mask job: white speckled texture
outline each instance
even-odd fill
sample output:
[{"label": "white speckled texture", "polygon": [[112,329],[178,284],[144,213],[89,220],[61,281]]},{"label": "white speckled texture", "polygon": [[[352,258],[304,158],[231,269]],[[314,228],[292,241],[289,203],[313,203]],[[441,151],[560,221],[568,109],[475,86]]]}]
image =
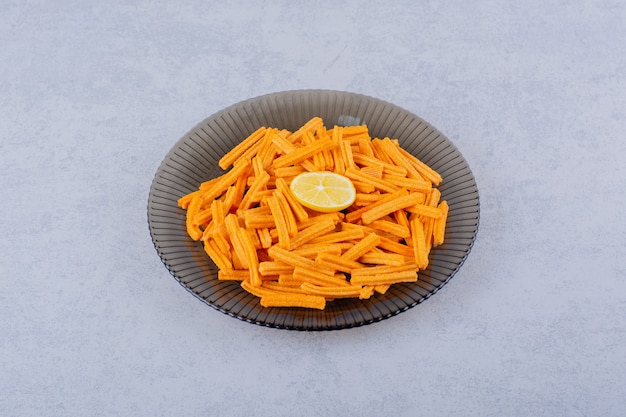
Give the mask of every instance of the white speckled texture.
[{"label": "white speckled texture", "polygon": [[[626,224],[621,213],[626,204],[626,3],[615,0],[468,2],[405,1],[389,2],[324,1],[226,2],[80,1],[4,0],[0,17],[0,398],[0,416],[378,416],[623,416],[626,409]],[[462,151],[476,176],[481,198],[481,225],[474,249],[456,277],[435,296],[414,309],[377,324],[338,332],[304,333],[261,328],[223,315],[192,297],[168,274],[152,246],[146,219],[147,194],[155,171],[168,150],[191,126],[226,106],[263,93],[304,88],[324,88],[352,91],[391,101],[419,115],[444,132]]]}]

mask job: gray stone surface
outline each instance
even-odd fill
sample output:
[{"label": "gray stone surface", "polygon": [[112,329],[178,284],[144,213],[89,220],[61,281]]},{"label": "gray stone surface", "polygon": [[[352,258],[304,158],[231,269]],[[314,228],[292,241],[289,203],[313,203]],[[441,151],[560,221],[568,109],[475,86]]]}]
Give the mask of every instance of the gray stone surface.
[{"label": "gray stone surface", "polygon": [[[0,416],[384,416],[622,416],[625,410],[626,360],[626,228],[622,212],[626,204],[626,3],[618,1],[384,2],[328,1],[226,2],[5,1],[0,9]],[[244,99],[276,91],[310,88],[349,90],[390,101],[421,116],[445,133],[463,153],[476,177],[481,198],[481,223],[478,239],[465,265],[448,285],[428,301],[396,317],[362,328],[322,333],[302,333],[261,328],[223,315],[193,298],[169,275],[152,246],[146,219],[147,196],[153,176],[164,155],[187,130],[213,112]]]}]

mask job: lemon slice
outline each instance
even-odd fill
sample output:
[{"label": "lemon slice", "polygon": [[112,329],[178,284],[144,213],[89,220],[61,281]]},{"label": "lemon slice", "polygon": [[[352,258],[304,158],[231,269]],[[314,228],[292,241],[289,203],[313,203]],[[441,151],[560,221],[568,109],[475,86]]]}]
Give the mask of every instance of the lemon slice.
[{"label": "lemon slice", "polygon": [[300,174],[293,179],[290,185],[290,188],[295,198],[304,206],[319,212],[334,212],[342,210],[348,207],[355,201],[356,195],[356,190],[350,179],[336,173],[323,171],[325,172],[307,172]]}]

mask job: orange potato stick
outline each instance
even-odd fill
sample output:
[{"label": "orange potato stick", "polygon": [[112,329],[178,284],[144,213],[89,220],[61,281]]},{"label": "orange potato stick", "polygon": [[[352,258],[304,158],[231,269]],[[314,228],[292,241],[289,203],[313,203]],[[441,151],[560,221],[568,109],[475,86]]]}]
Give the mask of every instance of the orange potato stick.
[{"label": "orange potato stick", "polygon": [[[224,204],[228,203],[228,199],[232,200],[232,195],[235,185],[233,184],[228,187],[222,195],[218,197],[218,200],[222,201]],[[230,206],[225,206],[226,210],[224,211],[228,211],[230,208]]]},{"label": "orange potato stick", "polygon": [[384,171],[384,167],[381,165],[374,165],[370,166],[365,166],[360,168],[360,172],[378,179],[382,179],[383,177]]},{"label": "orange potato stick", "polygon": [[203,245],[204,249],[207,254],[213,261],[219,270],[232,270],[233,266],[231,262],[226,255],[223,254],[216,243],[211,239],[209,239],[204,241]]},{"label": "orange potato stick", "polygon": [[400,151],[397,142],[392,141],[388,138],[384,138],[381,143],[381,147],[391,160],[398,166],[403,167],[407,169],[407,177],[417,179],[422,179],[423,177],[411,162],[406,159],[404,155]]},{"label": "orange potato stick", "polygon": [[391,284],[378,284],[380,285],[375,285],[374,288],[375,292],[382,294],[385,294],[387,291],[391,286]]},{"label": "orange potato stick", "polygon": [[326,167],[326,164],[323,153],[326,151],[322,148],[319,152],[314,154],[312,158],[313,164],[315,167],[316,171],[324,171]]},{"label": "orange potato stick", "polygon": [[327,235],[335,230],[336,226],[336,222],[331,218],[324,218],[319,221],[300,231],[290,240],[289,249],[293,250],[305,244],[323,236]]},{"label": "orange potato stick", "polygon": [[266,282],[263,282],[261,286],[252,286],[249,280],[245,280],[240,283],[241,287],[248,292],[258,297],[262,297],[268,295],[280,295],[285,293],[272,289],[265,286]]},{"label": "orange potato stick", "polygon": [[[426,193],[426,197],[424,202],[423,204],[427,206],[433,207],[437,207],[439,204],[441,196],[441,193],[439,189],[435,187],[432,187],[429,193]],[[430,217],[422,215],[419,215],[420,218],[425,225],[426,225],[426,220]]]},{"label": "orange potato stick", "polygon": [[273,143],[281,154],[287,154],[295,151],[298,148],[294,144],[285,137],[281,135],[276,135],[271,138]]},{"label": "orange potato stick", "polygon": [[238,178],[234,184],[228,188],[225,194],[224,202],[225,208],[225,212],[230,212],[232,208],[236,209],[238,207],[242,200],[247,187],[247,176],[243,176]]},{"label": "orange potato stick", "polygon": [[412,257],[410,260],[403,264],[398,266],[380,265],[382,266],[367,266],[363,268],[358,269],[354,269],[351,274],[352,277],[359,276],[366,276],[382,274],[386,274],[409,271],[414,272],[418,271],[418,266],[415,261]]},{"label": "orange potato stick", "polygon": [[381,240],[378,246],[380,248],[388,251],[394,253],[402,255],[406,257],[413,257],[414,255],[412,248],[408,246],[394,241],[390,239],[385,237],[381,237]]},{"label": "orange potato stick", "polygon": [[212,219],[215,224],[219,225],[223,223],[226,213],[226,208],[223,200],[214,200],[211,205]]},{"label": "orange potato stick", "polygon": [[266,128],[265,127],[261,127],[251,134],[245,139],[222,157],[219,161],[218,164],[222,169],[226,169],[236,161],[247,151],[255,144],[257,143],[264,137]]},{"label": "orange potato stick", "polygon": [[272,138],[273,140],[274,135],[277,135],[278,129],[274,128],[267,128],[265,132],[264,136],[260,141],[260,145],[256,155],[260,162],[262,167],[266,168],[270,164],[266,165],[266,161],[268,154],[272,152],[273,143]]},{"label": "orange potato stick", "polygon": [[419,269],[425,269],[428,265],[428,259],[426,249],[424,232],[423,225],[420,219],[415,217],[410,220],[411,232],[411,239],[414,253],[414,257]]},{"label": "orange potato stick", "polygon": [[260,242],[262,248],[266,249],[272,246],[273,242],[269,229],[270,228],[258,228],[257,232]]},{"label": "orange potato stick", "polygon": [[263,171],[259,174],[261,175],[256,176],[253,182],[250,186],[248,190],[245,194],[241,202],[238,207],[238,211],[246,210],[251,207],[253,203],[258,202],[253,199],[255,193],[265,188],[270,180],[270,176],[267,172]]},{"label": "orange potato stick", "polygon": [[307,294],[316,295],[328,298],[352,298],[359,297],[359,296],[363,287],[354,285],[332,287],[326,286],[322,286],[316,285],[308,282],[304,282],[300,288]]},{"label": "orange potato stick", "polygon": [[293,133],[286,129],[283,129],[279,131],[278,130],[277,135],[278,135],[284,138],[287,138]]},{"label": "orange potato stick", "polygon": [[232,270],[220,269],[218,272],[218,280],[225,281],[241,281],[249,279],[250,275],[249,270]]},{"label": "orange potato stick", "polygon": [[204,229],[201,238],[198,240],[204,241],[210,238],[214,235],[215,235],[216,231],[219,227],[215,222],[210,222],[205,225],[206,226],[200,226],[205,228]]},{"label": "orange potato stick", "polygon": [[332,140],[333,146],[331,149],[331,153],[333,161],[333,171],[342,175],[345,173],[345,162],[343,158],[342,149],[342,129],[335,127],[332,131]]},{"label": "orange potato stick", "polygon": [[261,243],[261,242],[257,233],[256,230],[246,230],[252,241],[255,249],[255,253],[256,253],[258,258],[258,252],[256,252],[262,249],[263,249]]},{"label": "orange potato stick", "polygon": [[[230,214],[226,216],[224,223],[231,244],[233,248],[233,260],[236,258],[243,268],[244,269],[250,269],[250,265],[246,256],[246,250],[243,243],[240,239],[239,231],[240,227],[238,221],[237,216],[233,214]],[[236,269],[240,269],[236,264]]]},{"label": "orange potato stick", "polygon": [[431,217],[437,219],[442,216],[442,211],[435,207],[427,206],[423,204],[410,205],[412,206],[405,207],[405,210],[409,212],[417,215],[421,215],[427,217]]},{"label": "orange potato stick", "polygon": [[250,208],[246,210],[245,211],[243,218],[245,218],[249,216],[264,215],[271,215],[271,211],[268,205],[263,202],[262,203],[262,204],[256,207]]},{"label": "orange potato stick", "polygon": [[271,229],[276,227],[276,222],[275,224],[274,217],[270,214],[262,214],[250,213],[246,211],[244,215],[244,223],[246,228],[251,229]]},{"label": "orange potato stick", "polygon": [[266,285],[270,282],[264,282],[262,286],[256,287],[252,286],[248,280],[243,280],[240,285],[243,289],[252,294],[262,299],[264,297],[279,297],[293,295],[304,295],[300,290],[298,294],[293,291],[284,291],[275,287],[271,285]]},{"label": "orange potato stick", "polygon": [[[291,154],[299,149],[292,143],[286,138],[281,135],[276,135],[271,139],[274,145],[283,156]],[[300,166],[306,171],[315,171],[315,165],[312,164],[311,161],[303,160]],[[272,167],[274,170],[281,168],[288,168],[288,166],[281,167],[277,167],[275,161],[279,158],[275,158],[272,162],[274,162]]]},{"label": "orange potato stick", "polygon": [[397,198],[365,211],[361,216],[363,223],[367,224],[372,222],[398,210],[405,209],[408,207],[415,206],[423,197],[423,195],[416,193],[413,193]]},{"label": "orange potato stick", "polygon": [[345,172],[345,163],[341,150],[341,145],[338,146],[331,149],[331,153],[333,160],[333,171],[339,174],[343,175]]},{"label": "orange potato stick", "polygon": [[270,275],[293,274],[294,266],[280,262],[272,261],[263,261],[259,263],[259,270],[260,274],[266,276]]},{"label": "orange potato stick", "polygon": [[332,254],[337,256],[341,255],[342,249],[342,245],[338,244],[330,244],[325,243],[321,244],[304,244],[293,250],[291,252],[307,258],[314,258],[321,253],[327,253]]},{"label": "orange potato stick", "polygon": [[365,236],[365,232],[361,229],[355,229],[345,230],[337,232],[327,234],[316,238],[309,241],[311,243],[331,243],[344,242],[362,238]]},{"label": "orange potato stick", "polygon": [[332,146],[332,142],[329,138],[325,140],[321,140],[297,149],[294,151],[281,156],[274,160],[274,167],[278,168],[288,166],[304,161],[319,152]]},{"label": "orange potato stick", "polygon": [[286,223],[289,236],[291,237],[295,236],[298,232],[297,222],[294,213],[293,213],[286,197],[280,190],[274,190],[273,194],[275,195],[281,207],[282,212],[285,218]]},{"label": "orange potato stick", "polygon": [[244,270],[248,270],[248,268],[244,265],[244,261],[242,261],[242,257],[234,250],[233,249],[232,256],[232,262],[235,269]]},{"label": "orange potato stick", "polygon": [[384,265],[395,266],[400,266],[406,263],[406,256],[395,253],[391,253],[379,251],[371,251],[359,257],[358,262],[365,264]]},{"label": "orange potato stick", "polygon": [[366,211],[371,210],[379,206],[388,202],[396,199],[403,196],[408,195],[408,191],[404,189],[400,189],[393,193],[386,193],[382,194],[379,200],[369,205],[350,212],[345,215],[345,221],[349,223],[356,223]]},{"label": "orange potato stick", "polygon": [[281,247],[285,248],[289,248],[290,244],[290,238],[288,226],[286,222],[285,216],[282,210],[281,205],[275,194],[267,198],[267,203],[270,208],[273,217],[276,224],[276,230],[278,234],[278,243]]},{"label": "orange potato stick", "polygon": [[347,261],[355,261],[362,256],[370,251],[377,246],[380,242],[380,237],[375,233],[371,233],[357,243],[350,249],[343,254],[341,258]]},{"label": "orange potato stick", "polygon": [[403,271],[390,273],[371,275],[367,275],[351,276],[351,283],[354,285],[374,285],[374,286],[387,284],[391,284],[403,282],[416,282],[418,279],[418,275],[416,271],[410,271]]},{"label": "orange potato stick", "polygon": [[252,286],[261,286],[261,280],[259,270],[259,262],[258,257],[253,239],[251,233],[247,230],[242,228],[238,228],[239,239],[243,246],[244,251],[244,255],[246,259],[246,263],[248,264],[250,273],[250,282]]},{"label": "orange potato stick", "polygon": [[353,156],[352,148],[349,141],[343,139],[340,143],[340,149],[345,168],[344,173],[350,168],[355,169],[356,165]]},{"label": "orange potato stick", "polygon": [[371,228],[381,231],[389,233],[402,238],[408,238],[410,235],[410,231],[408,227],[390,221],[384,220],[376,220],[368,224]]},{"label": "orange potato stick", "polygon": [[275,292],[271,290],[260,286],[256,287],[252,286],[249,280],[243,280],[240,284],[241,287],[248,292],[258,297],[262,297],[264,295],[271,294]]},{"label": "orange potato stick", "polygon": [[363,167],[382,167],[383,173],[388,174],[400,176],[406,176],[407,172],[406,168],[391,164],[387,162],[376,157],[366,155],[359,153],[355,153],[353,156],[355,163]]},{"label": "orange potato stick", "polygon": [[251,165],[252,163],[254,177],[258,177],[263,172],[265,172],[263,165],[262,159],[257,156],[255,156],[251,158]]},{"label": "orange potato stick", "polygon": [[430,182],[419,179],[410,178],[402,177],[394,175],[384,175],[382,179],[399,187],[406,188],[412,191],[416,191],[424,193],[426,192],[430,192],[432,185]]},{"label": "orange potato stick", "polygon": [[287,286],[275,281],[268,281],[263,283],[263,287],[273,291],[281,292],[286,293],[291,293],[304,294],[304,292],[300,289],[300,285],[294,286]]},{"label": "orange potato stick", "polygon": [[293,165],[295,166],[290,166],[279,168],[275,168],[274,171],[274,175],[277,177],[294,177],[301,173],[306,172],[306,170],[300,165]]},{"label": "orange potato stick", "polygon": [[449,207],[447,201],[443,200],[438,206],[442,213],[441,217],[435,221],[434,225],[433,236],[433,246],[437,246],[443,244],[446,224],[449,211]]},{"label": "orange potato stick", "polygon": [[331,138],[332,134],[332,131],[330,134],[324,124],[323,125],[323,121],[317,129],[316,128],[315,135],[316,137],[322,139]]},{"label": "orange potato stick", "polygon": [[386,175],[391,175],[403,177],[407,177],[408,171],[406,168],[391,164],[386,164],[384,165],[383,166],[383,174]]},{"label": "orange potato stick", "polygon": [[287,201],[294,215],[298,222],[302,222],[308,219],[308,213],[304,208],[293,196],[286,181],[282,178],[276,178],[276,188],[282,192],[284,197]]},{"label": "orange potato stick", "polygon": [[195,191],[187,194],[181,197],[177,202],[178,206],[183,209],[187,209],[192,200],[194,196],[197,196],[201,194],[201,190],[197,190]]},{"label": "orange potato stick", "polygon": [[341,256],[329,253],[323,252],[318,254],[314,261],[319,264],[342,272],[349,273],[353,270],[352,269],[365,267],[358,262],[346,259]]},{"label": "orange potato stick", "polygon": [[309,308],[323,310],[326,304],[326,299],[322,296],[293,293],[286,293],[282,294],[270,294],[262,296],[259,303],[264,307],[294,307]]},{"label": "orange potato stick", "polygon": [[[212,212],[210,208],[202,210],[201,210],[193,217],[192,222],[195,225],[199,226],[203,226],[210,222],[212,218]],[[213,200],[216,201],[220,201],[218,200]]]},{"label": "orange potato stick", "polygon": [[219,177],[219,180],[202,194],[203,203],[208,204],[227,190],[227,188],[236,182],[241,177],[247,174],[250,164],[250,160],[241,160],[236,162],[232,169],[225,174]]},{"label": "orange potato stick", "polygon": [[277,282],[279,277],[278,275],[271,275],[265,276],[261,275],[262,285],[262,286],[266,286],[267,283],[272,282]]},{"label": "orange potato stick", "polygon": [[370,233],[374,233],[376,230],[367,225],[362,224],[362,222],[356,223],[352,223],[344,221],[344,222],[339,223],[339,226],[340,230],[358,229],[363,230],[365,234],[364,236]]},{"label": "orange potato stick", "polygon": [[329,171],[333,171],[334,169],[334,159],[332,155],[332,150],[327,149],[322,151],[322,155],[324,160],[324,170]]},{"label": "orange potato stick", "polygon": [[[372,146],[375,155],[377,159],[383,161],[391,166],[398,167],[397,166],[386,153],[382,145],[382,140],[378,138],[372,139]],[[401,168],[405,170],[404,175],[406,176],[407,171],[406,168]],[[402,175],[404,174],[399,174]]]},{"label": "orange potato stick", "polygon": [[241,155],[235,162],[236,163],[241,160],[251,160],[256,154],[257,156],[258,150],[259,150],[261,145],[261,141],[259,140],[258,142],[254,144]]},{"label": "orange potato stick", "polygon": [[223,253],[229,257],[229,259],[232,259],[232,255],[230,243],[228,241],[226,237],[227,234],[225,226],[223,225],[218,225],[213,227],[210,236],[215,242],[218,246],[222,253]]},{"label": "orange potato stick", "polygon": [[373,150],[371,146],[371,142],[369,137],[361,137],[358,139],[358,143],[359,151],[360,153],[370,157],[374,157]]},{"label": "orange potato stick", "polygon": [[267,152],[266,152],[262,158],[263,158],[263,165],[266,170],[271,174],[273,173],[273,168],[272,163],[274,159],[278,156],[278,149],[274,143],[271,143]]},{"label": "orange potato stick", "polygon": [[373,193],[357,193],[356,196],[354,204],[356,206],[365,206],[373,203],[379,200],[380,200],[381,196],[380,192],[377,191]]},{"label": "orange potato stick", "polygon": [[373,285],[364,285],[361,290],[359,294],[359,299],[369,299],[374,294],[375,290],[375,286]]},{"label": "orange potato stick", "polygon": [[320,214],[321,213],[312,212],[308,214],[309,217],[305,220],[298,222],[298,229],[301,230],[309,227],[326,219],[331,219],[336,224],[343,220],[344,216],[341,212],[336,212]]},{"label": "orange potato stick", "polygon": [[349,142],[353,150],[353,152],[360,152],[360,150],[358,144],[360,139],[370,139],[368,134],[357,135],[347,136],[344,134],[342,138],[343,142]]},{"label": "orange potato stick", "polygon": [[294,280],[300,280],[314,285],[335,287],[340,286],[350,286],[350,283],[345,279],[345,275],[329,274],[331,275],[324,274],[319,271],[300,267],[295,267],[293,275]]},{"label": "orange potato stick", "polygon": [[377,189],[391,193],[396,191],[401,188],[397,186],[388,182],[383,179],[379,179],[372,176],[364,173],[357,169],[353,168],[346,168],[345,176],[352,180],[361,182],[375,186]]},{"label": "orange potato stick", "polygon": [[395,210],[393,214],[394,220],[395,218],[396,223],[404,227],[409,228],[409,220],[408,220],[406,212],[403,210]]},{"label": "orange potato stick", "polygon": [[434,187],[430,189],[430,192],[427,197],[424,204],[432,207],[436,207],[439,205],[441,196],[441,191],[437,188]]},{"label": "orange potato stick", "polygon": [[[322,151],[314,156],[314,158],[318,158],[319,160],[320,171],[332,171],[334,167],[331,153],[331,149],[323,149]],[[330,139],[329,139],[331,143],[330,147],[332,148],[334,145]]]},{"label": "orange potato stick", "polygon": [[436,220],[430,217],[426,217],[422,221],[424,230],[425,246],[426,254],[428,257],[433,246],[434,232],[434,227]]},{"label": "orange potato stick", "polygon": [[316,138],[311,131],[308,131],[304,132],[300,140],[301,144],[304,145],[309,145],[315,142],[316,140]]},{"label": "orange potato stick", "polygon": [[322,267],[316,264],[315,261],[309,259],[290,252],[276,245],[274,245],[268,249],[268,254],[276,261],[288,264],[297,267],[302,267],[311,270],[316,270],[323,274],[330,275],[334,274],[334,270],[330,268]]},{"label": "orange potato stick", "polygon": [[192,239],[197,241],[203,236],[203,232],[198,225],[194,223],[194,219],[200,209],[202,202],[202,197],[199,195],[194,195],[187,209],[186,218],[186,226],[187,232]]},{"label": "orange potato stick", "polygon": [[203,182],[199,185],[198,189],[201,191],[205,191],[213,186],[220,178],[220,176],[213,178]]},{"label": "orange potato stick", "polygon": [[358,181],[352,181],[355,188],[357,192],[366,194],[371,193],[378,192],[380,191],[376,191],[376,187],[374,185],[365,183]]},{"label": "orange potato stick", "polygon": [[303,125],[297,130],[288,136],[289,141],[293,143],[299,140],[303,136],[305,132],[309,132],[314,133],[323,126],[323,122],[322,118],[318,117],[312,117]]},{"label": "orange potato stick", "polygon": [[341,127],[343,135],[343,136],[347,137],[351,136],[362,135],[364,134],[369,136],[368,133],[368,126],[364,124],[362,125],[357,125],[347,126]]},{"label": "orange potato stick", "polygon": [[423,178],[430,180],[434,185],[438,185],[441,183],[442,179],[441,175],[407,151],[402,148],[398,145],[396,145],[405,158],[413,164]]},{"label": "orange potato stick", "polygon": [[[266,190],[261,190],[254,192],[252,196],[251,201],[255,202],[259,202],[268,197],[273,193],[274,189],[270,189]],[[272,180],[270,176],[270,182],[268,182],[267,186],[270,186],[270,183]]]},{"label": "orange potato stick", "polygon": [[279,285],[286,287],[292,287],[297,288],[299,289],[303,282],[302,278],[295,278],[292,273],[288,274],[280,274],[277,281]]}]

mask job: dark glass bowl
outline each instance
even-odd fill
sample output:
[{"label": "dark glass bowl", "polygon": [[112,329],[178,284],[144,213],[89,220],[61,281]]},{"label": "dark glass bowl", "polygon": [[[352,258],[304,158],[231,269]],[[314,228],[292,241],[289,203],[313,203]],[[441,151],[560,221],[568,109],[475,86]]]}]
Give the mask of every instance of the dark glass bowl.
[{"label": "dark glass bowl", "polygon": [[[195,296],[217,310],[250,323],[276,328],[296,330],[334,330],[365,325],[391,317],[409,309],[429,298],[445,285],[459,269],[467,257],[474,243],[479,223],[479,199],[476,183],[468,164],[455,146],[440,132],[421,118],[399,107],[381,100],[353,93],[324,90],[303,90],[275,93],[253,98],[228,107],[205,119],[181,138],[169,152],[158,169],[150,189],[148,205],[148,224],[155,248],[166,267],[179,283]],[[376,294],[367,300],[339,299],[328,303],[324,311],[298,308],[262,308],[259,299],[243,290],[237,282],[217,280],[217,269],[199,243],[188,237],[185,226],[185,212],[177,206],[177,199],[196,189],[200,183],[224,173],[218,166],[218,159],[260,126],[283,128],[293,131],[314,116],[322,117],[326,126],[367,124],[371,136],[397,138],[401,146],[440,173],[444,179],[439,188],[450,207],[444,244],[432,249],[428,268],[420,272],[418,282],[393,285],[385,295]]]}]

